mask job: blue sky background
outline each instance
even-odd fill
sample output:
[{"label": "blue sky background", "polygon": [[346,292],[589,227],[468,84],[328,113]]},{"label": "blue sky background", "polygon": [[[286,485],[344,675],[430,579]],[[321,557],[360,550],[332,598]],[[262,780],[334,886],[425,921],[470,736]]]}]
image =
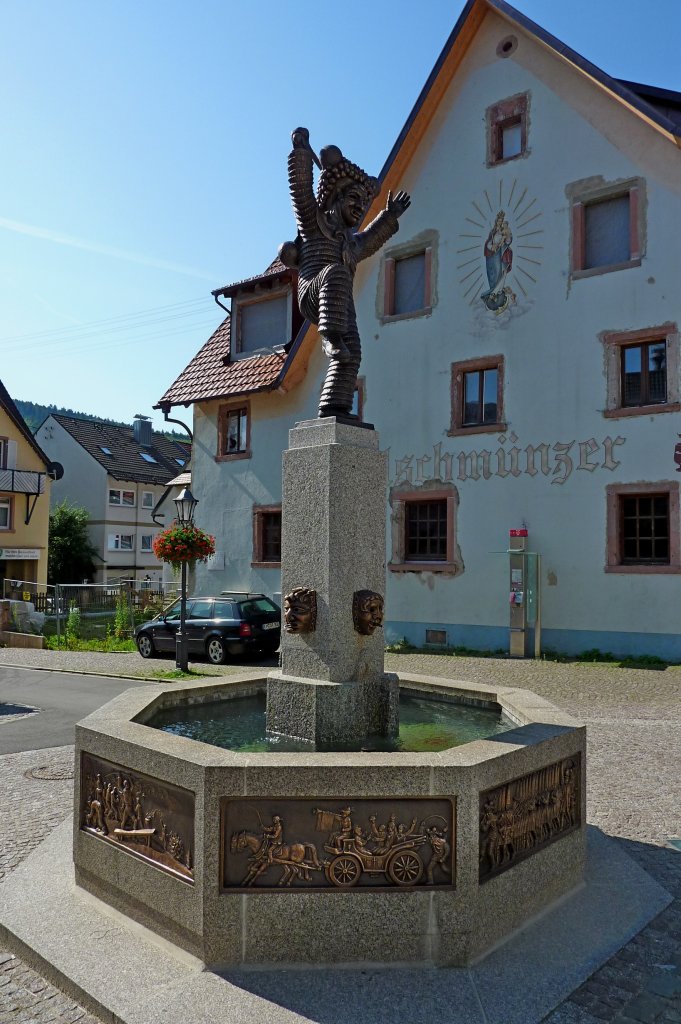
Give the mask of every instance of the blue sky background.
[{"label": "blue sky background", "polygon": [[[137,411],[145,415],[222,319],[210,289],[263,270],[293,229],[285,171],[290,130],[300,123],[310,128],[314,148],[333,141],[370,172],[379,171],[464,4],[461,0],[429,0],[424,4],[359,0],[330,5],[301,0],[294,4],[171,0],[100,2],[73,0],[7,0],[1,5],[0,86],[3,143],[0,164],[0,377],[14,398],[57,404],[130,422]],[[612,75],[681,91],[681,68],[678,58],[681,12],[680,0],[568,0],[516,0],[518,9]],[[329,58],[327,53],[346,44],[347,56]]]}]

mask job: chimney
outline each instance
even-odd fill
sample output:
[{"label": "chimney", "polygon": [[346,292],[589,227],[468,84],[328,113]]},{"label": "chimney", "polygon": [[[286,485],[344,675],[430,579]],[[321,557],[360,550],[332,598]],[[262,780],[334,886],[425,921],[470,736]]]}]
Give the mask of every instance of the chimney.
[{"label": "chimney", "polygon": [[134,417],[133,426],[133,430],[135,441],[143,447],[150,447],[152,444],[152,425],[151,418],[138,414]]}]

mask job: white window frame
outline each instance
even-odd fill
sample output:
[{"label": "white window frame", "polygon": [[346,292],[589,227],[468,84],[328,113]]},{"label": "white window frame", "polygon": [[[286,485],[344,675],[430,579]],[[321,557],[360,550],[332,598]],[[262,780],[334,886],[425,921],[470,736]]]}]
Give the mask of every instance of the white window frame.
[{"label": "white window frame", "polygon": [[[153,509],[155,504],[154,499],[154,493],[147,491],[143,491],[142,496],[142,503],[141,507],[144,509]],[[146,501],[149,497],[150,501]]]},{"label": "white window frame", "polygon": [[[140,548],[141,552],[146,553],[153,553],[153,544],[154,534],[142,534],[140,541]],[[145,544],[145,540],[148,540],[148,548]]]},{"label": "white window frame", "polygon": [[7,520],[6,524],[0,523],[0,531],[10,531],[12,528],[12,500],[9,498],[0,498],[0,509],[7,508]]},{"label": "white window frame", "polygon": [[[110,506],[131,508],[136,506],[136,496],[135,491],[127,488],[109,488],[109,500],[108,502]],[[127,494],[133,496],[133,502],[123,502],[123,496]],[[118,494],[118,500],[112,500],[112,495]]]},{"label": "white window frame", "polygon": [[[135,538],[134,533],[126,534],[121,534],[117,533],[108,535],[108,551],[133,551]],[[123,546],[123,539],[129,539],[130,543]]]}]

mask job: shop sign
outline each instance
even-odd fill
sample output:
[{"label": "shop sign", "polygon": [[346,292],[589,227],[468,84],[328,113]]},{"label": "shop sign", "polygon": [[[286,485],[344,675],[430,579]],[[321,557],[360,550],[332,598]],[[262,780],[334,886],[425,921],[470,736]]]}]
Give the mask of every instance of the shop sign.
[{"label": "shop sign", "polygon": [[39,560],[40,554],[39,549],[5,548],[0,548],[0,560]]}]

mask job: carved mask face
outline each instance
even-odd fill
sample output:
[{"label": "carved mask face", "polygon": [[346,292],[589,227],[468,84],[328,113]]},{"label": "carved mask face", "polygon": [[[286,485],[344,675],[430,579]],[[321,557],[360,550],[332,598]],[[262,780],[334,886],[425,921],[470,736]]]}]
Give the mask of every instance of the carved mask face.
[{"label": "carved mask face", "polygon": [[368,591],[358,591],[354,596],[353,618],[355,630],[362,635],[373,635],[376,629],[383,625],[383,616],[384,602],[382,596],[374,592]]},{"label": "carved mask face", "polygon": [[297,588],[284,598],[284,627],[287,633],[306,633],[314,631],[316,624],[316,592],[305,588]]},{"label": "carved mask face", "polygon": [[361,220],[368,201],[368,197],[364,189],[358,184],[352,184],[343,192],[339,198],[340,210],[344,223],[349,227],[355,227]]}]

